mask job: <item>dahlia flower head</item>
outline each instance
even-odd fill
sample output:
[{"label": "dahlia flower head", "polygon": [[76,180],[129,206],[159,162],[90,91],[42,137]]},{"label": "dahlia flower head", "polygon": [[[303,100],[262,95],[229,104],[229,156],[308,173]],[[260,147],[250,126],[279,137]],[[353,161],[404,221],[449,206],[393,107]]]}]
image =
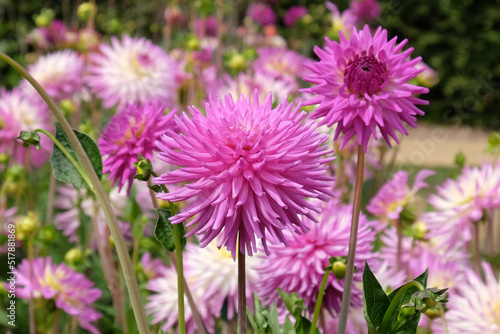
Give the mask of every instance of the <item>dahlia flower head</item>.
[{"label": "dahlia flower head", "polygon": [[[178,322],[178,305],[177,272],[175,267],[163,267],[158,270],[158,276],[150,280],[146,285],[146,289],[152,292],[147,298],[145,309],[147,315],[152,315],[152,324],[163,323],[161,327],[163,332],[167,332],[173,328]],[[215,325],[214,318],[206,304],[201,301],[200,291],[191,289],[189,277],[185,276],[186,280],[199,313],[206,330],[210,333],[214,332]],[[197,333],[197,327],[194,321],[191,308],[186,296],[184,294],[184,314],[187,334],[193,334]],[[178,333],[177,327],[174,333]]]},{"label": "dahlia flower head", "polygon": [[303,66],[308,62],[312,63],[313,61],[293,51],[286,48],[268,47],[257,49],[258,56],[253,63],[254,72],[265,72],[271,75],[279,78],[282,77],[286,78],[288,77],[294,80],[298,77],[301,77],[309,72],[307,68]]},{"label": "dahlia flower head", "polygon": [[360,32],[353,28],[353,33],[349,40],[345,38],[343,32],[339,33],[340,43],[325,38],[326,44],[325,50],[315,46],[315,52],[321,60],[311,65],[305,64],[313,73],[303,79],[317,85],[301,91],[319,95],[305,103],[309,105],[319,104],[316,110],[309,115],[310,119],[323,118],[318,125],[330,125],[337,124],[334,141],[343,136],[341,147],[342,149],[353,136],[357,134],[358,144],[363,146],[365,153],[371,136],[377,139],[381,135],[391,147],[390,137],[399,143],[395,130],[407,135],[408,133],[403,122],[416,128],[416,115],[424,115],[423,111],[417,108],[415,104],[428,104],[428,102],[413,95],[428,93],[428,88],[411,85],[407,82],[424,70],[414,67],[421,59],[420,57],[407,61],[413,47],[401,52],[407,41],[406,39],[396,45],[396,37],[388,41],[386,30],[379,27],[373,36],[367,24]]},{"label": "dahlia flower head", "polygon": [[482,266],[484,273],[485,281],[469,267],[464,274],[465,278],[456,288],[458,292],[449,296],[448,310],[445,315],[449,333],[479,334],[492,333],[500,333],[500,281],[495,278],[493,270],[489,264],[483,262]]},{"label": "dahlia flower head", "polygon": [[[331,257],[342,257],[348,255],[352,210],[352,206],[344,205],[337,205],[331,202],[322,205],[317,201],[309,201],[308,206],[323,208],[321,214],[316,214],[314,219],[304,218],[303,223],[311,230],[303,236],[286,231],[285,236],[289,246],[273,243],[269,245],[270,255],[262,257],[256,269],[260,275],[260,281],[257,287],[257,292],[264,305],[269,305],[277,300],[278,310],[284,311],[284,304],[278,294],[277,287],[288,293],[297,292],[299,298],[304,299],[309,315],[312,315],[325,271]],[[361,282],[365,260],[369,262],[371,266],[376,266],[377,253],[372,253],[372,243],[375,239],[375,232],[371,229],[365,215],[360,215],[357,246],[355,260],[355,266],[360,271],[354,274],[354,282]],[[342,295],[344,287],[344,279],[338,279],[335,275],[331,274],[328,279],[322,307],[333,315],[337,315],[340,310]],[[362,307],[362,290],[354,285],[352,290],[351,307]]]},{"label": "dahlia flower head", "polygon": [[210,85],[209,80],[207,83],[207,90],[210,95],[221,97],[228,95],[237,96],[243,95],[251,97],[255,90],[257,89],[259,101],[264,101],[271,91],[273,100],[272,101],[273,104],[283,101],[297,92],[298,86],[296,80],[290,77],[277,76],[263,71],[256,71],[252,74],[248,73],[240,73],[234,78],[228,75],[224,76]]},{"label": "dahlia flower head", "polygon": [[67,44],[68,29],[64,23],[59,20],[54,19],[45,27],[38,27],[29,33],[26,38],[27,44],[33,44],[37,47],[43,49],[49,49]]},{"label": "dahlia flower head", "polygon": [[271,93],[261,105],[255,91],[253,101],[242,95],[235,103],[229,94],[223,101],[210,96],[206,108],[206,116],[194,107],[189,108],[192,118],[185,113],[174,118],[181,131],[180,135],[170,130],[157,141],[158,159],[182,168],[160,176],[154,182],[161,184],[186,183],[184,187],[167,194],[157,194],[158,198],[174,202],[196,197],[194,202],[170,219],[173,224],[187,222],[186,227],[197,225],[185,236],[204,234],[199,243],[204,247],[219,235],[218,247],[224,246],[231,252],[234,260],[237,252],[236,246],[238,235],[240,239],[239,251],[250,256],[257,250],[255,238],[260,238],[267,253],[267,237],[279,242],[288,243],[283,233],[284,229],[303,234],[309,229],[298,216],[306,216],[316,222],[312,212],[320,210],[306,201],[305,197],[317,198],[324,201],[334,194],[331,190],[333,178],[325,175],[329,163],[334,159],[324,143],[329,137],[316,131],[316,123],[305,120],[306,113],[284,101],[273,110]]},{"label": "dahlia flower head", "polygon": [[366,208],[369,212],[379,218],[381,222],[388,224],[393,224],[397,225],[401,214],[405,206],[409,205],[418,190],[428,186],[429,185],[423,181],[428,177],[435,174],[435,172],[430,170],[421,170],[416,176],[412,189],[408,185],[408,173],[405,171],[399,171],[395,173],[392,179],[382,186],[376,195],[372,199]]},{"label": "dahlia flower head", "polygon": [[[84,58],[75,51],[66,49],[44,55],[38,58],[36,62],[28,67],[28,71],[32,76],[57,103],[65,99],[70,99],[82,90],[83,86]],[[40,96],[27,80],[23,80],[20,85],[24,94],[38,99],[42,103]]]},{"label": "dahlia flower head", "polygon": [[[39,257],[32,260],[31,264],[27,259],[23,259],[17,268],[16,297],[24,299],[37,298],[43,298],[49,300],[54,300],[56,307],[77,318],[80,326],[84,329],[95,334],[99,333],[97,328],[92,324],[103,316],[90,306],[101,297],[101,291],[94,287],[94,283],[86,278],[84,275],[71,269],[64,264],[53,264],[50,257],[44,258]],[[31,273],[30,266],[33,270]]]},{"label": "dahlia flower head", "polygon": [[500,207],[500,165],[493,165],[489,163],[483,163],[482,167],[465,167],[456,180],[452,179],[446,180],[441,186],[437,186],[437,194],[431,194],[428,201],[432,205],[434,210],[423,215],[428,225],[431,237],[440,239],[440,245],[449,248],[454,247],[458,244],[467,243],[472,239],[474,224],[482,219],[484,210],[496,209]]},{"label": "dahlia flower head", "polygon": [[252,3],[248,8],[246,14],[249,17],[255,22],[263,26],[272,25],[276,24],[276,15],[272,8],[268,4],[262,3],[256,2],[258,3]]},{"label": "dahlia flower head", "polygon": [[156,258],[152,258],[150,252],[145,252],[142,257],[141,259],[141,263],[143,271],[147,279],[150,280],[159,277],[163,271],[167,268],[163,262],[160,259]]},{"label": "dahlia flower head", "polygon": [[15,138],[20,135],[21,131],[32,131],[36,129],[44,129],[50,132],[53,128],[50,118],[49,112],[45,104],[41,104],[32,98],[23,94],[19,88],[15,88],[9,92],[2,88],[0,91],[0,153],[6,153],[10,158],[10,164],[16,163],[20,165],[34,166],[39,167],[44,163],[48,161],[52,147],[52,141],[42,134],[40,134],[40,139],[41,149],[37,150],[34,146],[24,147],[22,141]]},{"label": "dahlia flower head", "polygon": [[[198,246],[190,243],[186,246],[186,250],[184,254],[184,272],[192,290],[199,291],[200,298],[200,302],[207,306],[214,318],[220,318],[223,306],[227,301],[227,312],[226,316],[228,320],[235,318],[237,312],[238,298],[238,271],[237,264],[233,259],[229,251],[217,247],[217,240],[214,240],[204,248]],[[260,259],[257,257],[248,257],[246,261],[246,292],[247,304],[253,311],[254,307],[254,293],[256,290],[256,285],[259,280],[259,276],[255,268]]]},{"label": "dahlia flower head", "polygon": [[293,6],[289,8],[284,17],[283,20],[286,26],[289,27],[294,26],[298,20],[299,20],[303,17],[308,14],[308,10],[306,7],[302,6]]},{"label": "dahlia flower head", "polygon": [[111,45],[100,43],[99,52],[90,54],[89,59],[88,73],[85,80],[93,93],[103,100],[103,106],[107,109],[117,105],[119,110],[128,104],[137,102],[144,103],[148,100],[157,100],[171,109],[176,103],[178,85],[177,78],[180,71],[176,62],[167,55],[163,49],[145,38],[133,38],[124,34],[121,41],[115,36],[111,36]]},{"label": "dahlia flower head", "polygon": [[175,124],[173,117],[177,110],[173,110],[165,114],[166,107],[157,101],[155,102],[146,101],[144,104],[130,104],[121,112],[113,116],[108,124],[104,129],[102,135],[98,140],[99,147],[101,152],[104,157],[103,162],[103,174],[109,174],[109,179],[112,183],[112,187],[117,181],[120,190],[127,183],[126,189],[129,194],[137,171],[133,164],[137,161],[139,153],[146,159],[154,160],[155,142],[169,129],[175,129]]},{"label": "dahlia flower head", "polygon": [[325,7],[331,11],[332,17],[332,29],[336,34],[341,31],[342,31],[345,37],[349,38],[358,20],[356,16],[351,9],[346,9],[341,13],[336,5],[329,1],[326,1]]},{"label": "dahlia flower head", "polygon": [[380,16],[381,10],[380,4],[375,0],[354,0],[350,2],[349,7],[357,19],[356,24],[367,22],[377,19]]}]

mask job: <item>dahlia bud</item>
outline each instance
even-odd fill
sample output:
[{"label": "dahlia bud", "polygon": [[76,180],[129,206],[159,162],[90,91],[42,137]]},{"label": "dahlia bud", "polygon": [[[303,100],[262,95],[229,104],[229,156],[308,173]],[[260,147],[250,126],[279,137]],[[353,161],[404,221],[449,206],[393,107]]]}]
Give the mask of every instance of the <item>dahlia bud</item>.
[{"label": "dahlia bud", "polygon": [[153,171],[152,168],[152,164],[150,160],[151,159],[145,159],[140,153],[139,156],[139,161],[133,163],[134,167],[136,167],[137,171],[137,174],[133,177],[141,181],[147,181],[149,180],[151,176]]},{"label": "dahlia bud", "polygon": [[40,226],[40,222],[35,212],[29,211],[27,216],[23,216],[18,218],[15,224],[16,226],[16,232],[19,239],[23,239],[26,237],[32,236],[36,234]]},{"label": "dahlia bud", "polygon": [[232,55],[230,59],[229,60],[228,65],[231,70],[238,72],[243,71],[246,67],[246,60],[244,56],[244,55],[237,53],[233,55]]},{"label": "dahlia bud", "polygon": [[77,13],[78,18],[83,22],[87,21],[91,16],[95,16],[96,11],[96,7],[95,4],[88,2],[84,2],[78,6]]},{"label": "dahlia bud", "polygon": [[33,145],[35,146],[37,150],[41,150],[40,141],[40,137],[37,132],[33,131],[34,132],[21,131],[20,137],[16,137],[16,139],[19,139],[23,141],[23,146],[26,147]]},{"label": "dahlia bud", "polygon": [[82,259],[82,251],[78,248],[73,248],[69,250],[68,250],[66,254],[65,255],[65,261],[66,263],[76,265],[81,263]]},{"label": "dahlia bud", "polygon": [[60,102],[60,108],[62,112],[63,112],[65,116],[69,116],[73,114],[76,109],[76,107],[70,99],[65,99]]},{"label": "dahlia bud", "polygon": [[344,278],[346,273],[346,264],[342,261],[335,261],[332,265],[332,271],[334,274],[339,280]]}]

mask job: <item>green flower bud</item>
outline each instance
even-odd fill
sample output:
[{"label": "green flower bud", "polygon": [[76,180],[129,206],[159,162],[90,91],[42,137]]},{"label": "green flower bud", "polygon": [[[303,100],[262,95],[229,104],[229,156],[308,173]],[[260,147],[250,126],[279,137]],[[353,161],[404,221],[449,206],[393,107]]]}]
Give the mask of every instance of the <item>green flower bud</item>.
[{"label": "green flower bud", "polygon": [[40,137],[37,132],[32,131],[34,132],[21,131],[20,137],[16,137],[16,139],[19,139],[23,141],[23,146],[26,147],[31,146],[29,145],[34,145],[37,150],[41,150],[40,141]]},{"label": "green flower bud", "polygon": [[53,241],[54,241],[55,236],[55,232],[53,228],[53,226],[45,226],[45,227],[41,229],[38,235],[38,238],[44,243],[50,243]]},{"label": "green flower bud", "polygon": [[96,7],[94,3],[84,2],[78,6],[77,13],[78,18],[83,22],[87,21],[91,16],[95,16],[96,11]]},{"label": "green flower bud", "polygon": [[35,16],[34,18],[35,24],[39,27],[45,27],[49,25],[52,21],[55,15],[54,11],[51,9],[43,9],[40,14]]},{"label": "green flower bud", "polygon": [[342,261],[334,261],[332,265],[332,271],[334,274],[339,280],[344,278],[346,273],[346,264]]},{"label": "green flower bud", "polygon": [[200,42],[194,35],[190,35],[187,39],[186,44],[187,49],[192,50],[199,50],[200,48]]},{"label": "green flower bud", "polygon": [[65,255],[65,261],[66,263],[76,265],[81,263],[82,261],[82,251],[78,248],[73,248],[69,250],[68,250],[66,254]]},{"label": "green flower bud", "polygon": [[466,162],[466,158],[463,152],[461,150],[455,157],[455,163],[458,167],[462,169],[464,166]]},{"label": "green flower bud", "polygon": [[9,160],[10,159],[9,155],[5,153],[1,153],[0,156],[0,164],[6,164]]},{"label": "green flower bud", "polygon": [[137,174],[133,177],[136,179],[143,181],[148,181],[150,178],[152,174],[152,165],[150,160],[149,159],[145,159],[141,154],[139,154],[138,161],[133,164],[136,168],[137,170]]},{"label": "green flower bud", "polygon": [[230,59],[228,63],[228,67],[233,70],[239,72],[239,71],[243,71],[246,67],[246,61],[245,57],[241,54],[237,54],[234,54]]},{"label": "green flower bud", "polygon": [[73,114],[75,112],[76,108],[76,107],[70,99],[65,99],[60,102],[60,108],[62,112],[63,112],[65,116],[69,116]]},{"label": "green flower bud", "polygon": [[40,224],[39,220],[35,212],[29,211],[27,216],[22,216],[17,219],[15,223],[16,227],[16,233],[19,239],[23,239],[27,237],[35,235],[38,231]]}]

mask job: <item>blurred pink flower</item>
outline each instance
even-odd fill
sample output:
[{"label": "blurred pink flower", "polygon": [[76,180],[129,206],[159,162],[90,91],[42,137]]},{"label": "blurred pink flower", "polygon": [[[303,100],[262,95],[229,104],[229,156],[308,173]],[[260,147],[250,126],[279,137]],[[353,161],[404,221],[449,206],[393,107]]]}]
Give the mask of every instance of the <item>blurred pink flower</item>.
[{"label": "blurred pink flower", "polygon": [[379,3],[375,0],[351,0],[349,7],[352,11],[354,15],[357,19],[355,24],[366,23],[376,19],[380,16],[381,10]]},{"label": "blurred pink flower", "polygon": [[276,21],[276,15],[272,8],[268,5],[264,3],[252,3],[247,10],[246,15],[252,19],[255,22],[263,26],[274,25]]},{"label": "blurred pink flower", "polygon": [[289,27],[294,26],[298,20],[299,20],[304,16],[308,14],[308,11],[306,7],[302,6],[293,6],[288,9],[288,10],[285,15],[283,20],[284,20],[285,25]]},{"label": "blurred pink flower", "polygon": [[195,202],[170,219],[174,225],[187,221],[186,227],[196,225],[187,235],[204,234],[199,243],[204,247],[219,235],[218,247],[225,245],[235,258],[237,252],[236,243],[239,234],[241,252],[251,255],[256,251],[256,238],[260,239],[266,249],[267,233],[276,241],[287,244],[282,230],[289,229],[298,233],[307,232],[308,228],[299,220],[299,214],[315,220],[311,212],[319,210],[305,201],[306,196],[328,201],[328,195],[334,195],[330,189],[332,178],[325,176],[328,162],[333,160],[323,143],[328,139],[327,135],[318,133],[314,122],[304,122],[306,113],[284,101],[273,110],[271,93],[261,105],[255,91],[253,103],[242,95],[235,103],[230,95],[225,97],[225,105],[221,100],[210,98],[206,106],[206,116],[194,107],[189,108],[192,118],[185,115],[174,117],[181,130],[181,135],[169,130],[157,143],[160,160],[183,167],[154,179],[158,184],[187,183],[183,188],[167,194],[157,194],[158,198],[174,202],[196,197]]},{"label": "blurred pink flower", "polygon": [[90,305],[101,297],[101,291],[94,287],[94,283],[86,278],[83,274],[76,272],[69,268],[64,264],[52,264],[51,257],[45,258],[36,258],[32,260],[31,265],[26,258],[19,264],[18,269],[16,287],[16,297],[24,299],[37,298],[43,298],[49,300],[54,300],[56,307],[77,318],[80,326],[84,329],[95,334],[100,332],[92,323],[101,318],[102,314],[94,310]]},{"label": "blurred pink flower", "polygon": [[257,49],[258,54],[258,58],[254,60],[253,67],[255,72],[264,72],[276,77],[289,78],[295,79],[309,73],[309,70],[303,65],[307,63],[313,63],[313,60],[307,58],[302,55],[290,50],[286,48],[267,47]]}]

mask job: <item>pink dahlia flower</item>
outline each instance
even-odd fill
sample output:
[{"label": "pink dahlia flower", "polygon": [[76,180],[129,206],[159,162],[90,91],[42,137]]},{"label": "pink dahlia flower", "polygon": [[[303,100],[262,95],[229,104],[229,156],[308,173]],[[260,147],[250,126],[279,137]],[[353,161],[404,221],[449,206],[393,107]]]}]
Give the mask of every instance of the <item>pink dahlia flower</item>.
[{"label": "pink dahlia flower", "polygon": [[430,170],[422,170],[416,176],[414,184],[411,189],[408,185],[408,173],[404,171],[400,171],[394,174],[393,178],[388,183],[384,184],[366,208],[369,212],[379,218],[381,222],[388,224],[393,224],[397,225],[401,214],[405,206],[409,205],[417,191],[429,185],[423,181],[428,177],[435,174],[435,172]]},{"label": "pink dahlia flower", "polygon": [[0,153],[6,153],[10,158],[10,162],[22,165],[28,162],[27,166],[34,165],[38,167],[49,160],[50,153],[52,149],[52,141],[42,134],[40,134],[41,144],[41,148],[39,151],[33,146],[25,148],[21,140],[14,139],[20,135],[21,131],[32,131],[39,128],[52,131],[52,125],[50,120],[50,116],[45,104],[41,104],[31,98],[22,94],[19,88],[15,88],[10,92],[0,88]]},{"label": "pink dahlia flower", "polygon": [[[233,319],[236,315],[238,302],[238,274],[237,263],[234,261],[230,252],[224,249],[217,248],[217,243],[215,239],[204,248],[191,244],[187,244],[184,260],[185,275],[190,282],[193,290],[199,291],[200,301],[209,307],[210,311],[215,318],[220,318],[224,303],[227,303],[227,320]],[[248,306],[253,309],[254,294],[259,277],[255,268],[259,260],[257,257],[249,257],[246,261],[246,294]]]},{"label": "pink dahlia flower", "polygon": [[263,26],[274,25],[276,21],[276,15],[272,8],[268,5],[263,3],[253,3],[248,7],[246,15],[249,17],[255,22]]},{"label": "pink dahlia flower", "polygon": [[[72,98],[77,93],[81,91],[83,84],[82,76],[84,69],[84,62],[83,57],[76,52],[71,50],[63,50],[41,56],[36,62],[28,67],[28,71],[55,101],[59,101]],[[25,79],[20,86],[24,94],[40,98],[38,94],[32,86]]]},{"label": "pink dahlia flower", "polygon": [[266,48],[261,48],[257,50],[259,57],[254,61],[253,66],[255,72],[265,72],[277,77],[289,77],[293,79],[297,77],[301,77],[310,71],[303,65],[308,62],[312,63],[313,61],[295,52],[285,48],[268,47]]},{"label": "pink dahlia flower", "polygon": [[86,278],[83,274],[76,272],[69,268],[64,264],[52,264],[51,257],[45,258],[36,258],[32,260],[31,265],[26,258],[18,266],[16,297],[25,299],[36,298],[43,298],[47,300],[54,300],[56,307],[77,318],[80,326],[84,329],[95,334],[100,332],[92,323],[101,318],[102,314],[94,310],[90,305],[101,297],[101,291],[94,287],[94,283]]},{"label": "pink dahlia flower", "polygon": [[292,6],[286,13],[283,20],[284,20],[285,25],[289,27],[294,26],[298,20],[299,20],[303,17],[308,14],[308,11],[306,7],[302,6]]},{"label": "pink dahlia flower", "polygon": [[86,80],[93,93],[103,100],[103,107],[108,108],[118,105],[119,109],[130,103],[139,102],[144,103],[148,100],[154,100],[158,99],[160,103],[165,104],[169,107],[173,107],[176,101],[178,84],[176,79],[179,70],[177,63],[168,56],[163,49],[144,38],[132,38],[125,34],[120,42],[115,36],[111,37],[111,45],[101,44],[99,48],[100,53],[94,53],[90,55],[90,63]]},{"label": "pink dahlia flower", "polygon": [[[268,305],[277,300],[279,309],[283,309],[284,305],[278,294],[277,287],[288,293],[297,292],[299,297],[304,299],[309,315],[313,314],[319,289],[325,272],[324,268],[328,266],[330,257],[342,257],[348,255],[352,210],[352,206],[343,205],[339,206],[332,203],[322,205],[317,202],[311,202],[307,204],[323,208],[321,215],[315,215],[314,220],[304,219],[304,224],[311,229],[306,235],[299,235],[286,231],[285,235],[290,247],[274,243],[269,246],[271,255],[263,258],[256,268],[261,278],[258,287],[258,294],[264,304]],[[372,252],[372,243],[375,239],[375,232],[369,227],[365,216],[361,214],[358,235],[358,245],[356,250],[355,265],[359,272],[354,275],[354,282],[361,282],[365,260],[373,263],[376,254]],[[344,279],[339,279],[334,275],[330,273],[328,280],[323,302],[323,308],[333,315],[339,313],[344,285]],[[358,307],[362,306],[362,291],[354,285],[351,300],[351,306]],[[320,224],[314,224],[317,218]]]},{"label": "pink dahlia flower", "polygon": [[356,15],[354,15],[353,11],[349,9],[345,10],[341,13],[336,5],[329,1],[324,4],[332,13],[332,30],[336,33],[342,31],[345,37],[348,38],[351,36],[353,29],[357,23],[357,19]]},{"label": "pink dahlia flower", "polygon": [[173,119],[176,110],[171,111],[165,115],[165,111],[166,107],[157,102],[153,103],[148,101],[144,105],[132,104],[128,105],[122,112],[112,117],[109,123],[104,129],[101,137],[98,141],[99,147],[101,152],[104,157],[103,164],[103,174],[109,174],[109,179],[112,183],[112,187],[118,180],[119,190],[127,183],[127,191],[129,194],[131,188],[134,176],[137,172],[132,163],[138,161],[138,155],[141,154],[144,158],[154,160],[153,152],[155,148],[155,141],[168,130],[172,130],[175,126]]},{"label": "pink dahlia flower", "polygon": [[141,263],[142,265],[143,271],[147,279],[150,280],[160,276],[163,271],[167,268],[163,262],[160,259],[156,258],[152,258],[150,252],[145,252],[147,253],[144,253],[141,259]]},{"label": "pink dahlia flower", "polygon": [[253,103],[242,95],[235,103],[230,95],[225,97],[225,105],[221,100],[210,97],[206,107],[206,116],[196,108],[190,108],[192,119],[186,113],[175,119],[183,134],[177,134],[170,130],[157,142],[160,160],[183,167],[155,179],[159,184],[188,183],[182,188],[167,194],[157,194],[160,199],[171,201],[180,201],[196,197],[194,202],[171,219],[172,223],[177,224],[195,216],[186,226],[195,226],[187,235],[204,234],[200,241],[202,248],[219,235],[218,247],[225,245],[235,258],[237,252],[236,243],[239,234],[241,252],[251,255],[256,251],[256,237],[260,239],[265,249],[267,237],[271,236],[273,240],[288,244],[283,233],[284,228],[302,234],[309,230],[298,217],[302,215],[316,221],[311,212],[320,210],[304,200],[306,196],[328,201],[328,195],[332,195],[331,184],[333,178],[325,176],[327,164],[334,159],[328,156],[331,152],[323,144],[329,136],[317,132],[315,122],[305,122],[306,113],[284,101],[273,110],[271,93],[261,105],[255,91]]},{"label": "pink dahlia flower", "polygon": [[468,243],[471,239],[473,234],[474,223],[480,221],[483,217],[484,210],[500,208],[500,165],[493,165],[485,162],[480,168],[476,167],[465,167],[460,176],[458,176],[457,180],[451,179],[446,180],[443,185],[437,187],[437,194],[431,194],[429,198],[429,203],[434,207],[434,211],[423,215],[428,225],[430,233],[429,235],[440,240],[440,245],[450,248],[454,247],[458,244]]},{"label": "pink dahlia flower", "polygon": [[[145,306],[147,315],[152,315],[152,324],[164,322],[161,329],[166,332],[172,329],[178,323],[178,304],[177,281],[177,273],[174,267],[168,267],[159,269],[159,276],[151,280],[147,284],[146,289],[152,292],[148,297],[148,301]],[[215,323],[214,318],[206,304],[201,301],[200,291],[192,289],[189,285],[192,296],[202,319],[204,325],[209,333],[214,332]],[[185,310],[186,334],[195,334],[197,328],[192,315],[192,311],[186,297],[184,299]],[[185,276],[188,284],[192,281],[189,277]]]},{"label": "pink dahlia flower", "polygon": [[448,306],[449,308],[445,315],[448,328],[448,333],[456,333],[473,334],[500,333],[500,281],[495,278],[492,268],[489,264],[483,263],[482,267],[484,272],[484,280],[470,268],[465,273],[465,280],[460,282],[457,286],[458,293],[450,294]]},{"label": "pink dahlia flower", "polygon": [[414,67],[421,59],[407,60],[414,48],[401,52],[407,40],[396,45],[396,38],[387,41],[387,31],[379,27],[373,37],[367,25],[362,31],[353,30],[353,34],[348,41],[340,31],[340,43],[330,41],[327,37],[325,50],[315,46],[315,52],[321,61],[308,66],[314,73],[304,79],[318,85],[302,91],[319,95],[307,102],[308,105],[319,104],[318,108],[310,114],[310,118],[323,118],[319,124],[331,126],[337,123],[334,139],[338,139],[343,133],[342,149],[355,134],[366,152],[371,135],[376,139],[380,138],[376,128],[391,147],[390,136],[399,144],[395,129],[404,134],[408,134],[403,121],[416,128],[416,116],[425,114],[414,105],[429,103],[412,95],[427,93],[427,88],[412,85],[407,82],[423,71]]}]

